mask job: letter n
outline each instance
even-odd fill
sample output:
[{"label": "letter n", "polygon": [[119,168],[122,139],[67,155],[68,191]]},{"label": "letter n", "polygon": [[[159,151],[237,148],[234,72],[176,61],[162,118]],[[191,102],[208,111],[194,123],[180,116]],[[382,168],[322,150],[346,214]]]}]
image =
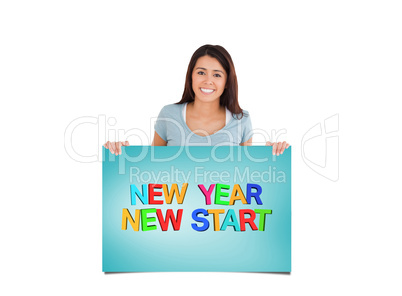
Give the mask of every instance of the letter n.
[{"label": "letter n", "polygon": [[127,220],[129,221],[134,231],[139,231],[140,217],[140,210],[135,210],[135,219],[134,221],[128,209],[124,208],[123,210],[122,221],[122,230],[127,230]]}]

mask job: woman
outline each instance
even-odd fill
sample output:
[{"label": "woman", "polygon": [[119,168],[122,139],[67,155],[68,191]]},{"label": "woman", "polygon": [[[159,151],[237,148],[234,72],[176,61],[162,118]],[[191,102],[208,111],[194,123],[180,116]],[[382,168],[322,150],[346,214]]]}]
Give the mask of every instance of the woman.
[{"label": "woman", "polygon": [[[204,45],[195,51],[190,61],[187,72],[184,92],[181,100],[177,103],[163,107],[156,122],[153,146],[188,146],[193,145],[200,146],[233,145],[252,146],[252,127],[250,117],[247,111],[240,108],[238,101],[238,91],[237,80],[234,65],[230,55],[221,45]],[[114,154],[121,154],[121,147],[129,145],[128,140],[124,142],[107,142],[104,146]],[[282,142],[275,143],[267,142],[266,145],[273,146],[273,155],[282,154],[289,144]]]}]

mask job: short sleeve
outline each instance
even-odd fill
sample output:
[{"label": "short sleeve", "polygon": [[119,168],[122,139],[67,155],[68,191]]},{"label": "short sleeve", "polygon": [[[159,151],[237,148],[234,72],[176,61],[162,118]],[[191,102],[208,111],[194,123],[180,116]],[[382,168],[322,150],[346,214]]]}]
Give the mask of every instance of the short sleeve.
[{"label": "short sleeve", "polygon": [[253,135],[253,132],[252,125],[249,113],[247,111],[243,110],[243,118],[241,119],[242,129],[242,134],[241,143],[247,142]]},{"label": "short sleeve", "polygon": [[167,141],[167,130],[166,111],[166,107],[163,107],[160,112],[159,114],[156,122],[154,128],[157,134],[165,141]]}]

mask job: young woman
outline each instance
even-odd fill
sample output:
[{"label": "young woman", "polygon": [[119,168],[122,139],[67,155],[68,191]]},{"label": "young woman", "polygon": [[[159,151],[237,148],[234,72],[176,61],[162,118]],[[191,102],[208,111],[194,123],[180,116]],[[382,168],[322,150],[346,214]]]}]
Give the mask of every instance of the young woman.
[{"label": "young woman", "polygon": [[[187,72],[184,92],[182,98],[178,103],[164,106],[159,114],[155,127],[153,146],[198,146],[233,145],[248,146],[252,145],[252,127],[249,113],[240,107],[238,101],[238,92],[237,79],[233,62],[230,55],[221,45],[204,45],[195,51],[190,61]],[[129,145],[128,141],[122,142],[108,142],[103,146],[116,155],[121,154],[121,147]],[[267,141],[266,145],[273,146],[273,155],[281,155],[290,144],[284,142],[272,143]]]}]

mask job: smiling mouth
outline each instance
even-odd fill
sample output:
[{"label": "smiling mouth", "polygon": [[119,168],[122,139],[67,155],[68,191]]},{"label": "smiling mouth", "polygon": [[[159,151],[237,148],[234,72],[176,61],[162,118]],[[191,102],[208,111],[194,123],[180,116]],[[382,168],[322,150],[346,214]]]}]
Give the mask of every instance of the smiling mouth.
[{"label": "smiling mouth", "polygon": [[215,90],[212,89],[200,88],[201,92],[208,95],[213,93]]}]

